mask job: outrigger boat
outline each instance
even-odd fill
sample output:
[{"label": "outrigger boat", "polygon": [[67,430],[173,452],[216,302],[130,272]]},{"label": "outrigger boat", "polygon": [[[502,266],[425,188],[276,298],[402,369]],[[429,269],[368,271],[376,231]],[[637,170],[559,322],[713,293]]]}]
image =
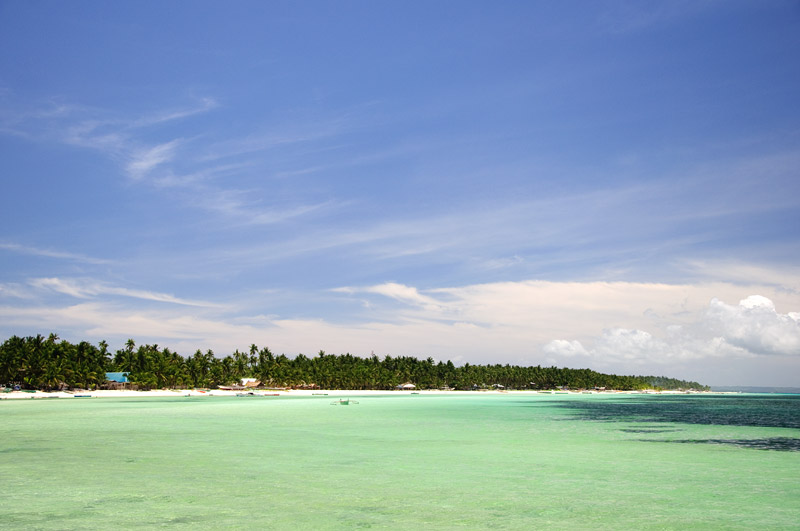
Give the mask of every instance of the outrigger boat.
[{"label": "outrigger boat", "polygon": [[343,405],[358,404],[358,401],[357,401],[347,398],[343,399],[340,399],[335,401],[330,404],[332,405]]}]

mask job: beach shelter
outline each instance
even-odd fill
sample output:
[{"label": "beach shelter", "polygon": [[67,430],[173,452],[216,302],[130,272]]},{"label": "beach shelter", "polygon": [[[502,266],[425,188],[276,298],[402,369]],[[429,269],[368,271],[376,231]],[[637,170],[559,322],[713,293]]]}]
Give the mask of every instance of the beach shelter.
[{"label": "beach shelter", "polygon": [[396,387],[396,389],[401,390],[412,390],[416,388],[416,387],[413,383],[407,382],[408,383],[401,384]]}]

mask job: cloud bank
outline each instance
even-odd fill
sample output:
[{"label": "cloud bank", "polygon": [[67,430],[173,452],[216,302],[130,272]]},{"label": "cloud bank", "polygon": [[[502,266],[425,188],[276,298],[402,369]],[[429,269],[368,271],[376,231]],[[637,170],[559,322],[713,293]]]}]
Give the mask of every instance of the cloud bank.
[{"label": "cloud bank", "polygon": [[765,296],[753,295],[741,300],[737,305],[730,305],[716,298],[712,299],[704,311],[683,325],[673,324],[667,326],[663,337],[655,337],[645,330],[620,328],[605,329],[600,336],[593,339],[589,349],[577,340],[555,339],[544,346],[543,351],[551,356],[568,359],[578,357],[606,362],[629,362],[638,365],[671,364],[678,360],[696,360],[704,358],[742,358],[762,356],[777,356],[800,357],[800,313],[792,312],[784,314],[778,313],[773,302]]},{"label": "cloud bank", "polygon": [[[632,283],[523,281],[481,284],[428,290],[397,283],[338,288],[322,293],[269,293],[247,303],[244,299],[218,304],[187,300],[171,295],[76,279],[38,278],[0,290],[0,315],[5,329],[22,334],[54,330],[62,337],[107,339],[113,345],[133,336],[138,342],[158,342],[185,354],[208,347],[221,354],[256,344],[289,354],[312,353],[322,349],[332,353],[411,355],[465,363],[501,363],[579,367],[626,374],[662,374],[716,384],[770,383],[791,386],[800,367],[800,313],[777,308],[796,309],[799,305],[795,293],[766,285],[744,286],[723,283],[690,285]],[[282,299],[303,299],[305,306],[336,304],[336,316],[296,317],[277,308],[269,315],[262,314],[264,306],[277,305]],[[737,367],[740,380],[721,380],[720,367]],[[723,302],[740,299],[738,305]]]}]

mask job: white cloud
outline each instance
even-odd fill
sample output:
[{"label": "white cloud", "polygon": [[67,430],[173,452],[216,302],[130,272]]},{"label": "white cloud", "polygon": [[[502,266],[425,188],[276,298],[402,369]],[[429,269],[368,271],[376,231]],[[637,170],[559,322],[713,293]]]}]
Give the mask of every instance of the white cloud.
[{"label": "white cloud", "polygon": [[129,161],[126,166],[126,170],[131,177],[138,180],[147,175],[158,166],[170,161],[173,157],[176,148],[181,142],[180,138],[169,142],[164,143],[151,147],[136,150],[129,154]]},{"label": "white cloud", "polygon": [[76,253],[46,249],[42,249],[30,246],[26,246],[13,243],[0,243],[0,250],[5,250],[23,254],[74,261],[98,265],[107,264],[111,263],[109,260],[96,258]]},{"label": "white cloud", "polygon": [[635,329],[614,328],[605,331],[599,341],[597,348],[599,353],[630,361],[641,358],[644,351],[651,358],[660,358],[669,353],[668,345],[664,342],[656,339],[649,333],[645,331]]},{"label": "white cloud", "polygon": [[97,291],[81,287],[70,281],[65,281],[55,278],[40,278],[30,280],[28,284],[40,289],[47,289],[74,297],[79,298],[88,298],[98,293]]},{"label": "white cloud", "polygon": [[579,341],[554,340],[544,346],[542,350],[547,354],[560,357],[571,358],[577,356],[588,356],[589,354]]},{"label": "white cloud", "polygon": [[99,282],[70,279],[47,278],[30,279],[29,284],[37,288],[50,290],[77,298],[90,299],[104,295],[113,295],[145,300],[189,306],[206,307],[218,307],[219,305],[207,302],[183,299],[167,294],[143,290],[138,290],[108,285]]},{"label": "white cloud", "polygon": [[[764,363],[765,345],[787,356],[800,353],[796,346],[798,313],[778,314],[774,307],[792,309],[800,306],[797,295],[780,287],[725,284],[676,285],[614,282],[557,282],[531,281],[484,284],[426,291],[399,284],[383,284],[367,288],[339,290],[344,293],[368,298],[369,319],[380,331],[368,343],[376,352],[403,347],[405,352],[423,352],[443,359],[457,357],[475,363],[490,361],[530,364],[538,363],[588,367],[614,373],[663,374],[703,381],[736,382],[724,368],[734,366],[762,382],[786,381],[787,375],[769,373],[771,362]],[[736,300],[743,297],[741,306],[727,307],[733,317],[723,320],[724,331],[712,317],[720,302],[708,302],[718,296]],[[357,345],[369,335],[362,326],[355,330],[341,326],[338,334],[330,329],[330,337],[342,336],[342,345]],[[747,291],[760,291],[767,296],[747,298]],[[793,366],[787,358],[775,364]]]},{"label": "white cloud", "polygon": [[[71,331],[79,339],[86,339],[86,335],[98,339],[123,339],[132,337],[139,341],[156,342],[174,349],[173,345],[194,346],[190,353],[197,348],[208,348],[220,344],[220,337],[241,337],[249,334],[253,337],[263,337],[263,332],[247,327],[206,319],[201,316],[183,312],[177,313],[166,310],[135,310],[106,302],[93,301],[67,306],[44,306],[25,308],[0,307],[0,318],[9,326],[19,329],[33,330],[35,334],[42,330],[57,331],[62,337],[66,337],[65,331]],[[174,342],[187,339],[186,343]]]},{"label": "white cloud", "polygon": [[713,279],[719,282],[727,282],[745,285],[751,284],[755,282],[777,286],[784,290],[800,293],[800,267],[792,265],[774,266],[766,266],[756,263],[749,263],[741,261],[731,260],[724,261],[718,260],[686,260],[679,263],[678,267],[693,277],[706,281]]},{"label": "white cloud", "polygon": [[422,295],[416,288],[396,283],[386,283],[365,288],[362,289],[365,292],[383,295],[404,302],[427,307],[441,307],[432,297]]},{"label": "white cloud", "polygon": [[[735,366],[740,373],[754,378],[743,383],[791,383],[791,367],[797,368],[798,312],[800,301],[794,293],[768,286],[741,286],[729,284],[677,285],[632,283],[526,281],[483,284],[428,290],[398,283],[334,289],[333,293],[369,303],[368,308],[342,301],[336,317],[298,318],[282,315],[263,300],[252,311],[235,305],[221,306],[179,298],[155,291],[137,290],[84,279],[45,278],[32,281],[39,306],[32,308],[30,298],[17,302],[7,296],[0,313],[3,330],[14,334],[54,330],[65,338],[65,327],[73,331],[75,338],[117,341],[128,337],[169,346],[183,353],[210,348],[221,355],[254,343],[288,354],[311,353],[321,349],[334,353],[410,355],[475,363],[554,364],[627,374],[661,374],[712,383],[726,368]],[[63,307],[58,299],[46,303],[48,291],[82,299],[82,303]],[[316,304],[313,293],[291,296],[305,300],[309,308]],[[733,299],[743,303],[731,306],[720,301]],[[329,304],[331,291],[319,295]],[[137,301],[172,303],[146,305]],[[737,383],[726,375],[723,383]],[[780,367],[780,373],[770,372],[770,367]],[[762,297],[747,297],[760,291]]]},{"label": "white cloud", "polygon": [[503,269],[515,266],[524,262],[525,260],[517,255],[512,256],[514,257],[502,258],[498,258],[487,260],[481,263],[479,267],[480,267],[486,270],[494,270]]},{"label": "white cloud", "polygon": [[5,297],[11,297],[21,299],[28,299],[32,296],[25,287],[15,283],[10,283],[6,284],[0,284],[0,298]]},{"label": "white cloud", "polygon": [[[207,112],[219,106],[213,98],[204,98],[194,104],[178,109],[157,110],[140,117],[122,117],[108,110],[76,106],[61,106],[28,113],[18,112],[0,125],[0,131],[29,138],[56,142],[97,151],[114,161],[131,180],[152,186],[163,191],[179,187],[181,195],[172,196],[188,205],[254,225],[272,224],[338,206],[343,203],[326,199],[286,201],[269,196],[261,189],[242,189],[230,184],[243,175],[246,182],[249,178],[247,171],[263,172],[263,161],[258,161],[257,152],[273,147],[317,141],[333,134],[343,125],[341,119],[323,123],[318,122],[301,125],[288,124],[284,127],[293,131],[287,134],[276,132],[273,136],[235,138],[216,144],[205,135],[189,138],[173,138],[162,142],[154,141],[150,129]],[[261,197],[269,197],[281,207],[264,207],[260,202]],[[217,159],[237,157],[235,161],[222,164],[212,162]]]},{"label": "white cloud", "polygon": [[794,312],[779,315],[770,299],[760,295],[754,295],[741,300],[738,305],[729,305],[714,297],[704,311],[692,313],[691,318],[685,325],[672,324],[666,328],[663,337],[656,337],[644,330],[621,328],[604,329],[600,336],[593,339],[591,348],[587,349],[579,342],[560,339],[551,341],[542,349],[549,355],[570,358],[580,355],[602,363],[666,364],[711,358],[754,358],[765,355],[800,356],[800,315]]},{"label": "white cloud", "polygon": [[728,305],[717,299],[713,299],[706,314],[706,318],[712,329],[728,342],[754,354],[769,354],[790,356],[795,355],[800,356],[800,320],[795,312],[784,314],[778,313],[772,301],[766,297],[755,295],[742,300],[737,306]]},{"label": "white cloud", "polygon": [[225,190],[208,187],[194,186],[195,198],[193,204],[210,211],[219,213],[232,220],[237,220],[244,225],[267,225],[280,223],[316,212],[329,210],[341,206],[331,201],[314,204],[304,204],[287,207],[264,207],[259,200],[253,200],[254,193],[242,190],[229,189]]},{"label": "white cloud", "polygon": [[157,112],[137,120],[132,123],[131,127],[146,127],[180,119],[191,116],[203,113],[218,107],[218,104],[215,99],[208,97],[200,99],[200,104],[193,108],[178,110],[170,110]]}]

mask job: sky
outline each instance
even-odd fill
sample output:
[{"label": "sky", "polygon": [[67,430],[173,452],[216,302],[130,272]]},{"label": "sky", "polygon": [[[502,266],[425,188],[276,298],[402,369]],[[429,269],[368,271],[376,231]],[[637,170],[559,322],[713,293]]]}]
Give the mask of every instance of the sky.
[{"label": "sky", "polygon": [[473,364],[553,365],[621,374],[662,375],[717,385],[800,386],[800,3],[788,0],[540,1],[210,1],[135,2],[0,0],[0,338],[55,333],[67,341],[106,341],[116,350],[129,338],[189,355],[198,349],[222,356],[257,345],[281,353],[413,356]]}]

